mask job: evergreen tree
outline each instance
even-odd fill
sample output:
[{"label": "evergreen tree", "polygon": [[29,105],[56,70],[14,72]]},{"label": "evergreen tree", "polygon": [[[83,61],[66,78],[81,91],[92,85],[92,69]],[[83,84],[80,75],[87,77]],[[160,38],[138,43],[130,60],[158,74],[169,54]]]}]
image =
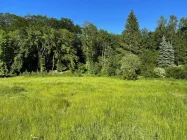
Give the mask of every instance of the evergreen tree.
[{"label": "evergreen tree", "polygon": [[135,15],[133,10],[132,10],[129,15],[127,19],[127,21],[125,26],[125,30],[123,31],[123,35],[124,43],[127,44],[128,48],[127,48],[130,53],[134,53],[137,54],[140,48],[140,45],[141,33],[139,29],[139,24],[137,19]]},{"label": "evergreen tree", "polygon": [[172,44],[169,42],[167,42],[165,36],[163,36],[161,45],[160,46],[160,52],[158,60],[158,66],[163,68],[165,67],[174,66],[174,58],[175,60],[174,54],[174,50]]},{"label": "evergreen tree", "polygon": [[168,23],[166,18],[163,16],[161,16],[157,23],[157,27],[156,28],[153,36],[154,38],[155,44],[154,48],[157,50],[159,50],[160,42],[162,42],[162,38],[164,34],[168,39],[167,32],[167,30],[166,26],[167,28],[167,23]]}]

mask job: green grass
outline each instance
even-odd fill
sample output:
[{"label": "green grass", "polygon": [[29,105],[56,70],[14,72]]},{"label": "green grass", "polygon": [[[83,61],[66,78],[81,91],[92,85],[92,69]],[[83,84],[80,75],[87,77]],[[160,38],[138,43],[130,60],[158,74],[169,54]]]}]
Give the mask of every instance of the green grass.
[{"label": "green grass", "polygon": [[95,139],[106,140],[110,139],[115,140],[121,139],[134,140],[187,140],[187,81],[177,80],[149,80],[127,81],[109,78],[85,77],[45,77],[41,78],[37,77],[17,77],[15,78],[0,79],[0,140],[30,140],[34,139],[57,140],[64,140],[68,139],[83,140]]}]

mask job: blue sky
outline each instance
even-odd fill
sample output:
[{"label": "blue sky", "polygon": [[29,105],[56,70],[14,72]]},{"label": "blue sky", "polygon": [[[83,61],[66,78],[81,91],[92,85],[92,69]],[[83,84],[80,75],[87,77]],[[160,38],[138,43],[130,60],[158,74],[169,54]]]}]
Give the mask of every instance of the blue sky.
[{"label": "blue sky", "polygon": [[0,12],[7,12],[23,16],[27,14],[37,14],[46,15],[50,17],[54,17],[59,18],[64,17],[72,19],[76,24],[82,25],[85,20],[91,22],[96,25],[99,29],[101,28],[114,33],[121,33],[124,28],[124,25],[130,10],[134,10],[140,24],[140,28],[147,28],[150,30],[154,30],[161,15],[162,15],[168,18],[172,14],[177,16],[179,18],[183,17],[187,17],[187,0],[28,0],[30,1],[22,0],[0,0]]}]

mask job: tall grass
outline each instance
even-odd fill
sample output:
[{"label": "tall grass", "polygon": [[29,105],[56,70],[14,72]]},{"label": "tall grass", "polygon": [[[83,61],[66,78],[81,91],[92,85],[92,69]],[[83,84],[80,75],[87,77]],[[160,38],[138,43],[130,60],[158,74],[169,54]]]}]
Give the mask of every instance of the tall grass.
[{"label": "tall grass", "polygon": [[0,79],[0,139],[5,140],[30,140],[34,139],[57,140],[74,139],[78,140],[97,139],[114,139],[150,140],[154,139],[163,140],[183,140],[187,139],[187,81],[173,80],[147,80],[129,81],[117,80],[119,79],[88,77],[34,77],[18,77],[14,78]]}]

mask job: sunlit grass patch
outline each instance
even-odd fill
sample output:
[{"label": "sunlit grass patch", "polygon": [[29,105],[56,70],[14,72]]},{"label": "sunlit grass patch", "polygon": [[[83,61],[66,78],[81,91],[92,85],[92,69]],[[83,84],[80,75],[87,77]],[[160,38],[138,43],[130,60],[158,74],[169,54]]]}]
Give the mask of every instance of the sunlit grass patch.
[{"label": "sunlit grass patch", "polygon": [[37,77],[18,77],[16,78],[0,79],[0,139],[6,140],[7,139],[63,139],[120,139],[178,139],[187,139],[187,97],[187,81],[179,80],[149,80],[127,81],[109,78],[87,77],[45,77],[41,78]]}]

